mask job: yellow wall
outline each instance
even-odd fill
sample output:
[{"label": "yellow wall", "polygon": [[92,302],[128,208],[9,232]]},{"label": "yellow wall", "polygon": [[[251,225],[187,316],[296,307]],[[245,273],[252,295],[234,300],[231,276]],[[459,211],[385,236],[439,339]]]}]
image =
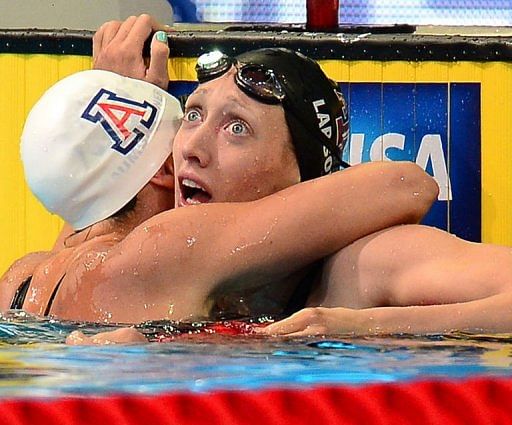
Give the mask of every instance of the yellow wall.
[{"label": "yellow wall", "polygon": [[9,54],[0,54],[0,161],[1,167],[0,202],[0,273],[4,272],[13,261],[28,252],[50,249],[62,225],[61,220],[47,213],[26,187],[19,155],[19,141],[24,120],[30,109],[47,87],[66,76],[77,71],[91,68],[91,58],[79,56],[56,56]]},{"label": "yellow wall", "polygon": [[[482,92],[482,241],[512,245],[512,64],[505,63],[389,62],[361,62],[320,61],[326,72],[337,81],[358,82],[481,82]],[[24,120],[31,107],[47,87],[65,76],[77,71],[91,68],[91,58],[81,56],[0,54],[0,162],[2,166],[2,182],[0,186],[0,240],[1,246],[0,273],[4,272],[13,261],[28,252],[49,249],[63,224],[59,219],[48,214],[26,188],[19,156],[19,140]],[[173,70],[170,75],[171,79],[194,80],[195,59],[171,59]]]}]

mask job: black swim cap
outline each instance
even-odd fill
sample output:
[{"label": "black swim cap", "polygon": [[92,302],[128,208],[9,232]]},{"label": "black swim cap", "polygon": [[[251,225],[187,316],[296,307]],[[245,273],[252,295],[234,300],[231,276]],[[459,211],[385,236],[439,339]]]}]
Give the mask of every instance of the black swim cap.
[{"label": "black swim cap", "polygon": [[349,120],[345,101],[336,83],[328,78],[315,61],[298,52],[283,48],[263,48],[238,55],[236,59],[242,64],[251,64],[263,66],[273,71],[282,87],[286,97],[281,101],[294,145],[302,181],[312,179],[340,169],[342,164],[340,160],[342,151],[348,139],[349,129]]}]

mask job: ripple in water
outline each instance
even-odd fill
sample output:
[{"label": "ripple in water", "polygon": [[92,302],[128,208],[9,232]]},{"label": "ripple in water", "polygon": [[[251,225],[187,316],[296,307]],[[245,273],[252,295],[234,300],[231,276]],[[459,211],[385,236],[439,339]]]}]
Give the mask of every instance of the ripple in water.
[{"label": "ripple in water", "polygon": [[158,342],[136,345],[68,346],[63,343],[71,331],[79,329],[87,334],[113,329],[117,326],[92,325],[84,323],[62,322],[34,317],[21,312],[13,312],[0,317],[0,372],[1,376],[0,397],[53,397],[69,395],[120,393],[154,394],[164,391],[185,391],[205,392],[220,389],[254,389],[274,387],[300,387],[327,384],[340,384],[356,385],[378,382],[395,382],[430,377],[457,379],[478,375],[493,376],[510,375],[512,360],[512,334],[486,335],[459,333],[421,337],[407,335],[357,338],[343,337],[286,339],[239,333],[252,327],[251,322],[199,323],[180,324],[165,322],[152,322],[138,326],[148,338]]}]

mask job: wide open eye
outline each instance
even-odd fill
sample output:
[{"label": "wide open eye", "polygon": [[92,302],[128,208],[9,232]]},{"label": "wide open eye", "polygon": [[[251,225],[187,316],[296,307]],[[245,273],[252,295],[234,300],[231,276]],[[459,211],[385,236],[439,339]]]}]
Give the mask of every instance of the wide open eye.
[{"label": "wide open eye", "polygon": [[234,121],[230,123],[229,123],[227,127],[227,130],[232,134],[236,136],[244,135],[250,133],[250,131],[248,127],[244,122],[240,121]]},{"label": "wide open eye", "polygon": [[196,109],[191,109],[186,111],[184,116],[184,120],[189,122],[193,122],[197,121],[201,119],[201,115],[199,111]]}]

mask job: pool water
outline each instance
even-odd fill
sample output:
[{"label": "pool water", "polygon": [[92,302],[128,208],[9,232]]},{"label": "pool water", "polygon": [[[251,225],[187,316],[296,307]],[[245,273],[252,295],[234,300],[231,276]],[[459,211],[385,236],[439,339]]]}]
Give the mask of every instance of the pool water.
[{"label": "pool water", "polygon": [[64,345],[65,337],[73,330],[79,328],[85,332],[96,332],[112,328],[87,326],[83,324],[63,323],[31,317],[23,313],[13,313],[0,317],[0,397],[55,397],[59,396],[122,393],[151,394],[176,391],[206,392],[221,389],[235,389],[248,390],[289,387],[294,388],[330,384],[360,385],[369,383],[398,382],[430,378],[459,379],[478,376],[507,376],[512,374],[512,335],[479,335],[455,334],[418,337],[401,335],[383,338],[368,337],[362,338],[339,337],[287,339],[249,335],[233,336],[191,331],[192,335],[180,336],[165,343],[157,342],[139,345],[71,346]]}]

